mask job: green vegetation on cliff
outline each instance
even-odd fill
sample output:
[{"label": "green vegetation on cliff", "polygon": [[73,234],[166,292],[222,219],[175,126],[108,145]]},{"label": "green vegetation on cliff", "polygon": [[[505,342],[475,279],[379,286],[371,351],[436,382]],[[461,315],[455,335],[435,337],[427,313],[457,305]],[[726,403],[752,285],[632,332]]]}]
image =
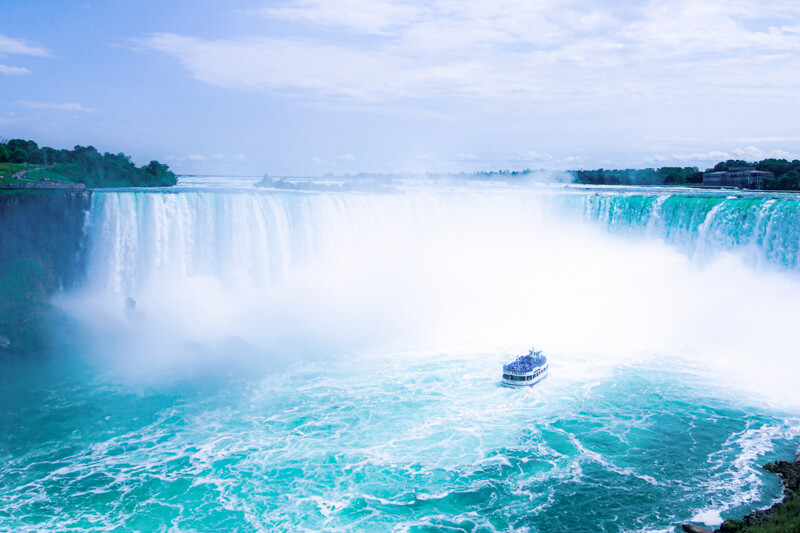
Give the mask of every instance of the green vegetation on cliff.
[{"label": "green vegetation on cliff", "polygon": [[[46,181],[76,183],[82,183],[89,187],[154,187],[175,185],[177,178],[167,165],[155,161],[138,168],[126,154],[99,153],[93,146],[75,146],[72,150],[41,147],[32,140],[13,139],[6,142],[0,142],[0,165],[7,165],[7,169],[0,177],[6,183],[11,183],[20,179],[27,181]],[[24,172],[23,176],[14,177],[15,172]]]},{"label": "green vegetation on cliff", "polygon": [[[11,163],[7,162],[0,162],[0,185],[17,183],[22,181],[14,177],[15,174],[22,171],[26,171],[37,167],[32,165]],[[0,152],[0,157],[3,155]]]},{"label": "green vegetation on cliff", "polygon": [[663,167],[657,169],[653,168],[639,169],[610,170],[606,169],[588,170],[582,170],[574,171],[574,182],[584,184],[625,185],[673,185],[696,184],[702,183],[702,173],[695,167]]},{"label": "green vegetation on cliff", "polygon": [[[680,185],[703,184],[703,173],[696,167],[662,167],[656,168],[615,170],[603,169],[573,171],[575,183],[602,185]],[[762,188],[768,190],[800,190],[800,160],[789,161],[785,159],[777,159],[771,158],[756,162],[749,162],[741,160],[728,160],[717,164],[706,172],[726,171],[732,168],[741,167],[748,167],[758,170],[772,172],[775,177],[765,179]]]}]

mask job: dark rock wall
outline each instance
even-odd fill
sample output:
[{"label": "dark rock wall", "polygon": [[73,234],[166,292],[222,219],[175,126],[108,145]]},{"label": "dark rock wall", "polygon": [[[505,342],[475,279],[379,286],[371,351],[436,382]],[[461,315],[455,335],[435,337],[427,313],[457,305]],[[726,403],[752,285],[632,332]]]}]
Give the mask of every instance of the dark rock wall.
[{"label": "dark rock wall", "polygon": [[75,286],[84,279],[85,263],[83,250],[85,221],[91,201],[90,192],[70,191],[26,191],[6,192],[0,191],[0,355],[44,353],[61,342],[59,331],[63,330],[64,316],[50,304],[50,297],[58,290]]},{"label": "dark rock wall", "polygon": [[90,205],[91,193],[87,191],[55,191],[25,191],[7,192],[0,194],[0,275],[10,264],[20,261],[29,261],[39,264],[51,274],[58,287],[70,287],[82,279],[84,270],[83,244],[84,240],[84,225]]}]

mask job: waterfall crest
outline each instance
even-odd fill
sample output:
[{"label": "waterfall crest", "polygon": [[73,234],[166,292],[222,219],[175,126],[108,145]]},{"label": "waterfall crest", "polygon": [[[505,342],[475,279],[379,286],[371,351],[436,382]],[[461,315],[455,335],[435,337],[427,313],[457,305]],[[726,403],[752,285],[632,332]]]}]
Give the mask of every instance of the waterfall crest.
[{"label": "waterfall crest", "polygon": [[[167,271],[177,275],[205,275],[229,282],[247,283],[260,287],[273,287],[287,281],[293,270],[324,259],[356,260],[359,252],[392,238],[405,238],[410,246],[421,245],[432,237],[469,240],[476,222],[482,221],[495,229],[543,234],[548,226],[586,221],[598,224],[613,234],[660,239],[701,265],[726,252],[739,252],[751,266],[797,270],[800,265],[800,205],[795,198],[695,196],[679,194],[560,193],[512,190],[499,192],[475,191],[418,192],[406,194],[341,194],[194,192],[171,194],[147,192],[106,192],[94,194],[88,240],[90,244],[89,278],[95,283],[118,292],[134,292],[148,277]],[[498,220],[509,225],[499,229]]]},{"label": "waterfall crest", "polygon": [[[414,187],[400,192],[321,192],[253,190],[117,191],[95,192],[86,229],[86,286],[63,297],[63,307],[113,341],[100,351],[153,366],[169,360],[162,355],[168,343],[177,354],[187,346],[211,347],[235,341],[251,346],[253,354],[348,354],[363,350],[450,353],[516,353],[533,342],[551,353],[571,354],[607,367],[659,353],[683,357],[758,392],[788,390],[794,386],[787,377],[800,369],[793,355],[794,341],[786,335],[800,319],[795,303],[799,299],[797,199],[753,195],[735,198],[716,195],[535,188]],[[193,349],[174,365],[191,367],[198,353]],[[787,372],[760,374],[757,369],[766,364]],[[135,314],[125,310],[127,298],[136,300]],[[159,354],[157,361],[146,360],[147,353]]]}]

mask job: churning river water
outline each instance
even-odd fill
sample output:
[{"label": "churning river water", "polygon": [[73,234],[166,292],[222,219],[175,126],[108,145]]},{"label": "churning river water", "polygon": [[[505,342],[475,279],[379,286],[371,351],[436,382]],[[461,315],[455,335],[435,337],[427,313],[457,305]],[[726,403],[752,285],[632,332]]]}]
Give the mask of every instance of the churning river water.
[{"label": "churning river water", "polygon": [[[800,323],[800,207],[796,196],[695,192],[678,189],[619,189],[465,184],[403,185],[376,191],[296,191],[251,188],[252,182],[185,180],[175,191],[94,191],[85,221],[80,282],[53,298],[70,323],[54,353],[0,360],[0,531],[497,531],[566,532],[670,531],[687,520],[712,525],[770,503],[781,495],[780,482],[759,465],[794,454],[800,429],[796,324]],[[499,387],[501,365],[533,345],[546,351],[551,375],[533,389],[515,390]]]}]

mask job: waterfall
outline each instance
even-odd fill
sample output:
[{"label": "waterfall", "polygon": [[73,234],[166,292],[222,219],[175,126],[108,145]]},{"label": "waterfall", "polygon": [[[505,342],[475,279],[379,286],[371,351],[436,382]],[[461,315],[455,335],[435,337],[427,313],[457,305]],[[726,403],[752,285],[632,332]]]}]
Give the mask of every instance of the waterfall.
[{"label": "waterfall", "polygon": [[[444,529],[664,530],[687,520],[715,523],[746,508],[769,506],[781,489],[760,464],[794,454],[798,430],[800,358],[796,356],[796,324],[800,322],[797,206],[794,197],[741,193],[742,198],[654,189],[586,189],[442,184],[384,192],[186,188],[92,192],[89,209],[53,210],[40,242],[13,243],[19,251],[59,249],[82,274],[47,302],[62,317],[50,358],[0,357],[5,427],[0,456],[0,529],[56,529],[65,527],[156,528],[167,520],[180,529],[278,529],[290,523],[306,529]],[[511,391],[500,386],[503,365],[534,345],[545,352],[549,377],[535,388]],[[36,218],[32,204],[14,207],[16,237]],[[12,251],[8,234],[0,233],[0,244]]]},{"label": "waterfall", "polygon": [[794,195],[779,199],[757,194],[742,197],[694,196],[678,193],[667,195],[589,194],[584,197],[584,217],[602,224],[610,232],[661,238],[701,264],[724,252],[737,252],[745,255],[750,264],[756,266],[770,265],[787,270],[797,270],[800,265],[800,204]]},{"label": "waterfall", "polygon": [[[701,265],[726,252],[740,252],[749,264],[795,270],[800,266],[800,207],[796,198],[729,198],[716,196],[658,195],[607,193],[561,193],[514,190],[496,192],[467,190],[394,194],[329,194],[241,192],[187,192],[181,193],[125,192],[95,193],[91,212],[89,278],[95,283],[118,292],[132,293],[152,276],[165,273],[184,276],[206,275],[231,283],[248,284],[258,287],[274,287],[287,281],[295,269],[324,261],[357,260],[357,255],[394,237],[408,244],[423,246],[434,238],[468,240],[479,220],[502,232],[516,232],[523,242],[525,231],[541,234],[549,224],[571,224],[578,218],[598,224],[613,234],[661,239]],[[405,250],[406,255],[416,253],[413,248]],[[509,224],[499,228],[499,219]]]}]

